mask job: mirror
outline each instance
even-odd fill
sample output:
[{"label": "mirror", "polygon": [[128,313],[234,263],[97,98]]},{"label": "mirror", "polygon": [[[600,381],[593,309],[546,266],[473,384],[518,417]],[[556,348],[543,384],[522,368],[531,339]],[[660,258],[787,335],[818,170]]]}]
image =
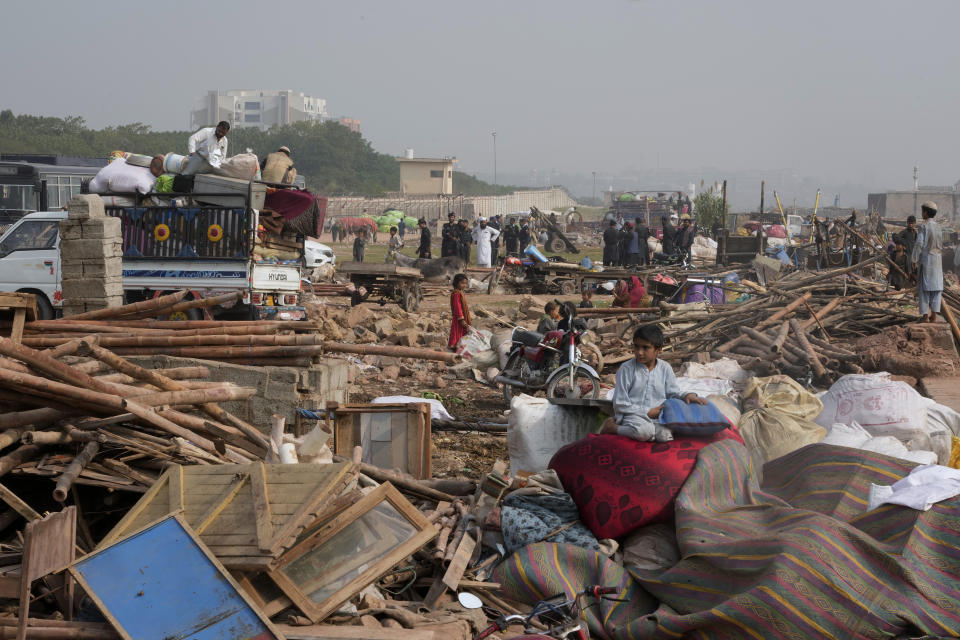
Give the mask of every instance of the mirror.
[{"label": "mirror", "polygon": [[479,597],[469,592],[460,592],[458,595],[458,602],[466,609],[477,609],[482,608],[483,604]]}]

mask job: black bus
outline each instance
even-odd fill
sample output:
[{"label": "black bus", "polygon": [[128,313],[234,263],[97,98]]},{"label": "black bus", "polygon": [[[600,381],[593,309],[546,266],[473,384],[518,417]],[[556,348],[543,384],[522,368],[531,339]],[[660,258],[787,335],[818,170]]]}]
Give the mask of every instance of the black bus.
[{"label": "black bus", "polygon": [[73,195],[80,193],[82,183],[93,177],[106,163],[107,159],[27,154],[0,154],[0,227],[10,224],[27,213],[63,209]]}]

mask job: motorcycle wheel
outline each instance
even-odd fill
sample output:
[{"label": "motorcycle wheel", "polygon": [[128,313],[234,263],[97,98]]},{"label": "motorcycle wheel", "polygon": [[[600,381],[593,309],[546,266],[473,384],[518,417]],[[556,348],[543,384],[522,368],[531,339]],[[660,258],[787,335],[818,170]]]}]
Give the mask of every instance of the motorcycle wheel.
[{"label": "motorcycle wheel", "polygon": [[[521,365],[521,353],[515,353],[510,356],[505,366],[501,371],[501,375],[505,375],[504,372],[509,372],[515,370],[519,373]],[[503,397],[509,409],[512,400],[514,387],[511,385],[503,384]]]},{"label": "motorcycle wheel", "polygon": [[[554,378],[547,386],[546,392],[547,398],[598,399],[600,389],[600,380],[587,369],[578,365],[574,370],[572,387],[570,383],[569,373],[565,370],[563,375]],[[589,390],[584,389],[589,383]]]}]

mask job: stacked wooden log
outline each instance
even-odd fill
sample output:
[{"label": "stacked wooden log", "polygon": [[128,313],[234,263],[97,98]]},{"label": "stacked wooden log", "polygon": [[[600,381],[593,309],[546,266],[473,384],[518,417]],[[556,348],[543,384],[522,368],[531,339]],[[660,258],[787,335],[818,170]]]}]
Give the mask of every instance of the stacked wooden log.
[{"label": "stacked wooden log", "polygon": [[61,319],[30,322],[25,325],[22,344],[37,349],[58,348],[82,336],[94,335],[99,338],[99,345],[120,356],[164,355],[205,359],[255,366],[273,365],[307,367],[318,357],[327,352],[380,355],[455,363],[460,359],[456,354],[422,348],[387,345],[363,345],[334,342],[317,333],[315,324],[302,321],[279,321],[154,320],[155,316],[168,316],[188,310],[212,307],[237,301],[239,294],[235,293],[195,300],[183,300],[187,291],[180,292],[118,307],[94,311]]}]

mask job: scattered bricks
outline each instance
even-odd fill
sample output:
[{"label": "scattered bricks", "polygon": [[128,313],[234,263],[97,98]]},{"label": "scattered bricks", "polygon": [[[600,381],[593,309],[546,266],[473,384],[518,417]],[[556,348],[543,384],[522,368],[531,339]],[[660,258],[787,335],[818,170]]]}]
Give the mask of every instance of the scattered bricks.
[{"label": "scattered bricks", "polygon": [[420,340],[420,332],[415,329],[410,329],[404,331],[399,334],[399,344],[403,346],[413,347],[418,345]]},{"label": "scattered bricks", "polygon": [[382,355],[377,357],[377,365],[381,367],[394,366],[398,366],[401,364],[401,360],[398,357]]},{"label": "scattered bricks", "polygon": [[442,389],[446,388],[447,384],[445,379],[442,375],[438,375],[434,378],[432,387],[435,389]]},{"label": "scattered bricks", "polygon": [[395,380],[399,377],[400,373],[400,367],[395,365],[390,365],[392,366],[383,367],[381,371],[381,377],[385,380]]},{"label": "scattered bricks", "polygon": [[414,377],[415,370],[409,366],[405,365],[401,365],[399,368],[399,377]]},{"label": "scattered bricks", "polygon": [[393,333],[393,324],[389,318],[380,318],[374,322],[373,330],[379,338],[383,338]]},{"label": "scattered bricks", "polygon": [[356,327],[365,324],[369,321],[374,319],[374,314],[368,307],[361,305],[351,307],[351,308],[346,315],[346,324],[350,327]]},{"label": "scattered bricks", "polygon": [[103,200],[98,195],[84,194],[79,194],[72,197],[67,206],[69,220],[82,220],[104,218],[105,212]]}]

